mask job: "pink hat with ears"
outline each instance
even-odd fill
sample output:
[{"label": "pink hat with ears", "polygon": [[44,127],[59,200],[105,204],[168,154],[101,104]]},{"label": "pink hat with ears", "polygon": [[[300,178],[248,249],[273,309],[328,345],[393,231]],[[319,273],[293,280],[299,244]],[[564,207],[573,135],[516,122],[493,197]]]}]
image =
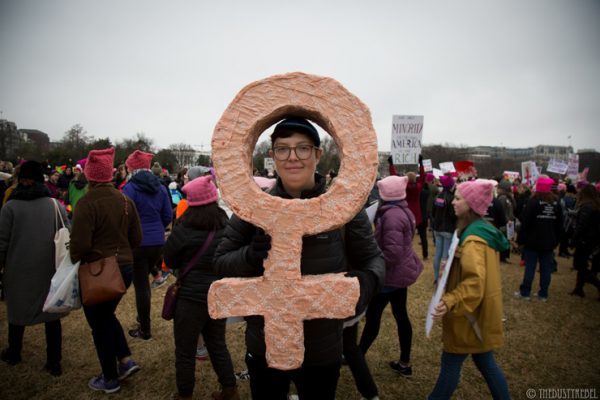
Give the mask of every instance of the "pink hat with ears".
[{"label": "pink hat with ears", "polygon": [[150,165],[154,154],[144,152],[140,150],[136,150],[131,154],[129,155],[125,163],[128,169],[128,170],[132,172],[139,169],[150,169]]},{"label": "pink hat with ears", "polygon": [[484,179],[476,179],[478,180],[469,181],[462,183],[457,186],[457,190],[462,196],[471,209],[477,214],[481,216],[484,216],[493,199],[493,190],[494,186],[491,181]]},{"label": "pink hat with ears", "polygon": [[404,200],[406,197],[406,189],[408,181],[408,177],[404,176],[400,177],[401,176],[392,175],[394,176],[389,176],[377,182],[380,198],[385,201],[393,201]]},{"label": "pink hat with ears", "polygon": [[535,191],[538,193],[547,193],[551,192],[552,186],[554,184],[554,180],[550,178],[547,178],[539,177],[536,182]]},{"label": "pink hat with ears", "polygon": [[110,149],[95,150],[91,150],[88,155],[84,171],[85,175],[89,181],[100,182],[111,182],[113,179],[113,166],[115,149],[111,147]]},{"label": "pink hat with ears", "polygon": [[191,181],[182,188],[182,190],[186,195],[189,206],[199,206],[209,204],[218,201],[218,194],[217,189],[212,180],[212,176],[202,176]]}]

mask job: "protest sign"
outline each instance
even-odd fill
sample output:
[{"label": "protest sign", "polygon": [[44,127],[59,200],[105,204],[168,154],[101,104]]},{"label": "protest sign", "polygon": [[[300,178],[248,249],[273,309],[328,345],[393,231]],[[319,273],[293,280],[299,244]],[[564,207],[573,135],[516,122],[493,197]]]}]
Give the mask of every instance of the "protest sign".
[{"label": "protest sign", "polygon": [[433,169],[431,159],[425,159],[427,160],[423,160],[423,165],[425,173],[426,172],[432,172]]},{"label": "protest sign", "polygon": [[568,161],[568,166],[566,174],[567,174],[569,178],[574,179],[576,179],[578,175],[579,169],[579,155],[577,154],[569,154]]},{"label": "protest sign", "polygon": [[432,315],[436,306],[439,302],[444,292],[448,277],[452,264],[455,252],[459,242],[459,239],[455,230],[448,252],[448,258],[446,262],[442,262],[441,266],[444,271],[440,270],[441,278],[438,278],[438,285],[429,305],[426,320],[426,337],[429,337],[434,321]]},{"label": "protest sign", "polygon": [[478,175],[473,162],[468,160],[464,160],[462,161],[458,161],[454,164],[456,171],[459,175],[468,176],[474,176]]},{"label": "protest sign", "polygon": [[530,186],[534,185],[538,178],[539,174],[537,167],[534,161],[526,161],[521,163],[523,182]]},{"label": "protest sign", "polygon": [[511,182],[514,182],[514,180],[519,178],[520,176],[519,172],[513,171],[504,171],[503,174],[504,179],[505,179]]},{"label": "protest sign", "polygon": [[444,175],[444,174],[441,169],[434,168],[433,167],[432,172],[434,175],[434,177],[439,179],[440,177]]},{"label": "protest sign", "polygon": [[418,164],[418,157],[421,152],[421,144],[423,125],[423,116],[407,116],[393,115],[391,143],[391,155],[393,159],[393,164]]},{"label": "protest sign", "polygon": [[268,173],[273,173],[274,169],[274,159],[269,157],[265,157],[264,160],[264,169],[265,169],[270,172]]},{"label": "protest sign", "polygon": [[550,159],[548,163],[547,171],[549,172],[556,173],[562,175],[566,174],[568,167],[568,163],[566,160],[556,159]]},{"label": "protest sign", "polygon": [[443,174],[454,172],[456,172],[453,162],[443,162],[439,164],[440,170],[441,170]]}]

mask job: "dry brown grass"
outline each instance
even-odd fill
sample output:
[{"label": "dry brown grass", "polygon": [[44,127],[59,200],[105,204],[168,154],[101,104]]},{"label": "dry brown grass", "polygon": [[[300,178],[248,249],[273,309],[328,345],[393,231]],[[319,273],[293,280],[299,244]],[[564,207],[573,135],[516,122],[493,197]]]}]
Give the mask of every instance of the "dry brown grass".
[{"label": "dry brown grass", "polygon": [[[506,340],[505,347],[497,353],[497,361],[506,374],[512,398],[526,398],[526,390],[530,388],[596,388],[596,393],[600,393],[600,344],[597,337],[600,327],[600,303],[595,289],[586,286],[587,297],[583,299],[567,295],[574,284],[575,272],[571,271],[569,260],[558,258],[559,270],[552,277],[549,302],[545,304],[535,300],[528,303],[513,298],[512,294],[520,282],[524,270],[517,265],[518,256],[511,255],[512,265],[502,265]],[[90,331],[82,312],[77,310],[63,320],[63,375],[56,379],[41,371],[45,360],[45,346],[43,325],[26,328],[22,362],[12,368],[0,362],[0,399],[100,399],[105,395],[91,392],[87,387],[87,380],[100,371]],[[390,370],[387,362],[398,357],[399,351],[395,325],[388,306],[385,312],[381,332],[367,356],[382,399],[424,399],[434,385],[439,369],[441,349],[441,328],[436,324],[430,340],[424,337],[424,322],[426,309],[432,293],[432,269],[430,256],[424,272],[417,283],[409,291],[409,309],[414,331],[412,355],[414,377],[407,381]],[[153,341],[129,340],[133,356],[142,367],[142,371],[122,384],[122,390],[110,397],[116,399],[165,399],[175,390],[172,324],[161,319],[159,313],[165,287],[153,291]],[[454,399],[484,399],[490,397],[485,383],[471,361],[465,361],[461,381]],[[195,395],[197,399],[207,399],[218,384],[209,362],[199,362],[196,371],[197,383]],[[228,327],[228,343],[236,370],[244,369],[243,324],[235,324]],[[125,329],[134,325],[135,311],[133,288],[130,289],[118,309],[118,315]],[[339,381],[337,399],[356,399],[360,398],[348,368],[344,367]],[[3,349],[7,343],[5,307],[0,307],[0,345]],[[240,382],[239,386],[243,399],[249,398],[248,382]]]}]

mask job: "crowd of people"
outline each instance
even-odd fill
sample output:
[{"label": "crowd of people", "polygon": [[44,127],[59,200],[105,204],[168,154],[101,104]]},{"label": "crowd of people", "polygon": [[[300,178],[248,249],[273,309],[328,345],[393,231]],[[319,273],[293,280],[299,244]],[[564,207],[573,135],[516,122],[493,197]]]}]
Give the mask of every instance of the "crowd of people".
[{"label": "crowd of people", "polygon": [[[415,374],[411,363],[412,329],[408,311],[408,288],[419,279],[429,255],[427,231],[432,230],[435,248],[433,260],[434,288],[445,270],[449,269],[445,292],[432,317],[442,320],[443,349],[439,376],[428,398],[449,399],[457,387],[463,362],[470,354],[496,400],[510,398],[507,382],[493,352],[503,345],[501,263],[510,263],[511,253],[520,253],[524,279],[514,295],[526,301],[531,300],[535,271],[540,270],[538,301],[548,302],[556,256],[571,257],[578,276],[571,294],[583,297],[586,282],[600,290],[600,186],[587,182],[558,181],[542,174],[533,186],[503,178],[488,180],[426,173],[420,157],[419,171],[399,175],[390,158],[388,176],[377,181],[371,196],[379,203],[372,223],[364,209],[340,229],[302,238],[301,274],[341,273],[358,278],[360,293],[354,316],[345,320],[320,319],[304,321],[304,360],[300,368],[287,371],[268,366],[264,322],[261,316],[246,317],[245,360],[253,399],[287,399],[293,381],[299,399],[334,399],[342,364],[349,365],[362,399],[378,399],[379,392],[364,356],[378,336],[384,309],[390,302],[397,329],[400,353],[388,366],[404,378]],[[1,166],[11,176],[3,183],[0,219],[0,265],[8,318],[8,347],[1,352],[1,360],[11,365],[20,363],[25,327],[44,322],[47,348],[46,370],[53,376],[61,375],[62,334],[61,319],[65,314],[43,312],[42,308],[55,270],[54,238],[60,216],[71,230],[70,260],[85,263],[116,255],[125,287],[133,282],[138,326],[125,332],[115,313],[121,298],[83,307],[101,372],[87,382],[90,389],[110,394],[121,389],[120,383],[142,369],[134,359],[125,336],[144,341],[152,338],[151,289],[164,283],[170,272],[177,276],[178,296],[173,322],[176,398],[191,398],[196,384],[195,365],[202,349],[207,352],[221,387],[212,394],[213,399],[239,399],[236,378],[226,339],[226,321],[210,318],[206,296],[212,282],[223,277],[261,277],[272,240],[263,230],[231,214],[220,197],[212,168],[198,166],[182,170],[173,182],[154,159],[153,154],[135,150],[123,165],[114,166],[114,149],[92,150],[85,159],[60,171],[33,161]],[[316,171],[323,150],[315,127],[302,117],[290,116],[277,124],[271,136],[271,151],[277,173],[276,179],[255,176],[256,184],[271,195],[289,199],[306,199],[321,196],[336,179],[332,172],[327,179]],[[446,266],[454,233],[458,242],[452,264]],[[421,257],[413,250],[413,237],[420,238]],[[362,335],[357,334],[359,319],[366,318]]]}]

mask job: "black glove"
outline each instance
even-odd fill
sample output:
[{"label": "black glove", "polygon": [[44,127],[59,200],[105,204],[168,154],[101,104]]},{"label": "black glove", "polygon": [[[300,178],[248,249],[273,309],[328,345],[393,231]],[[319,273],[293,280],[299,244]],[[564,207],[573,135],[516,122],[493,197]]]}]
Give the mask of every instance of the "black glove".
[{"label": "black glove", "polygon": [[388,162],[388,164],[392,165],[393,163],[393,159],[391,155],[390,155],[387,160]]},{"label": "black glove", "polygon": [[267,236],[262,229],[258,229],[253,237],[246,254],[247,262],[254,267],[258,269],[263,269],[263,260],[268,257],[268,252],[271,248],[271,238],[268,234]]},{"label": "black glove", "polygon": [[351,270],[344,275],[347,277],[354,277],[358,278],[360,287],[360,296],[358,302],[356,306],[355,315],[360,315],[365,311],[367,306],[371,299],[370,288],[371,287],[369,281],[368,272],[359,270]]}]

